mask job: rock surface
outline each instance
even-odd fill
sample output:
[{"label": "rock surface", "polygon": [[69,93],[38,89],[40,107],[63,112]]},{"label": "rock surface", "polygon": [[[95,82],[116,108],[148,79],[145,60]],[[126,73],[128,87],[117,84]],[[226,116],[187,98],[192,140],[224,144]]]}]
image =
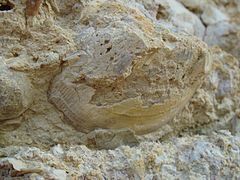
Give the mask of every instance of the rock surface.
[{"label": "rock surface", "polygon": [[0,149],[0,155],[3,157],[0,162],[0,167],[4,167],[0,171],[5,177],[27,177],[47,179],[112,179],[166,179],[232,179],[240,179],[240,138],[233,136],[227,131],[220,131],[207,136],[202,136],[196,135],[192,137],[188,136],[181,138],[174,138],[162,143],[158,142],[142,142],[139,146],[135,147],[122,146],[113,150],[106,150],[96,151],[86,148],[86,146],[74,146],[65,148],[60,146],[54,146],[50,151],[44,151],[37,148],[29,147],[17,147],[11,146]]},{"label": "rock surface", "polygon": [[20,117],[30,106],[32,102],[32,97],[33,95],[31,89],[31,84],[30,82],[23,73],[15,73],[9,70],[7,66],[0,56],[0,114],[1,130],[8,130],[8,131],[15,128],[16,127],[20,126],[21,121],[21,117]]},{"label": "rock surface", "polygon": [[[124,4],[120,2],[98,2],[92,1],[89,5],[84,8],[81,21],[86,21],[93,26],[82,30],[76,39],[79,50],[79,59],[68,67],[64,68],[58,76],[53,79],[50,94],[50,100],[66,117],[68,122],[80,131],[86,132],[99,128],[130,128],[140,134],[153,131],[158,128],[171,119],[180,111],[189,100],[197,88],[201,83],[204,76],[210,65],[211,59],[205,45],[197,39],[190,39],[186,36],[180,36],[157,27],[157,23],[152,22],[146,16],[147,12],[136,9],[134,3]],[[127,18],[125,12],[130,12]],[[109,19],[104,16],[107,12]]]},{"label": "rock surface", "polygon": [[204,37],[204,41],[209,44],[208,45],[212,46],[216,45],[220,47],[224,50],[230,53],[239,58],[240,56],[240,51],[239,53],[240,45],[239,41],[240,33],[240,29],[239,25],[240,21],[238,17],[239,17],[240,13],[240,1],[236,0],[223,1],[216,0],[212,1],[206,0],[199,1],[191,0],[178,0],[181,2],[189,9],[197,14],[204,24],[206,28]]},{"label": "rock surface", "polygon": [[103,0],[68,0],[50,0],[42,1],[39,10],[34,10],[34,14],[25,13],[25,1],[0,0],[0,28],[0,51],[0,179],[147,179],[236,179],[240,178],[239,144],[240,132],[240,63],[239,59],[240,39],[240,2],[236,0],[201,0],[115,0],[111,1]]}]

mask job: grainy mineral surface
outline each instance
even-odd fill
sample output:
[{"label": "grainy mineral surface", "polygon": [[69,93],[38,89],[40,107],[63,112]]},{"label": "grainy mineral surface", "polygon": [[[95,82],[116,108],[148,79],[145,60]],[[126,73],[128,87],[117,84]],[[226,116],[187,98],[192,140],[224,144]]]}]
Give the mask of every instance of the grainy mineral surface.
[{"label": "grainy mineral surface", "polygon": [[240,29],[240,0],[73,0],[0,0],[0,179],[150,179],[240,179]]}]

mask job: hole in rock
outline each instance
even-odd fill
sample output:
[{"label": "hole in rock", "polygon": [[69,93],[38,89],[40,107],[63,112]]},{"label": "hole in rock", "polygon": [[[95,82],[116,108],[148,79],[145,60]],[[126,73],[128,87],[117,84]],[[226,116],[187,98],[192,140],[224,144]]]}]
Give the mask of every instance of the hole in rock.
[{"label": "hole in rock", "polygon": [[165,8],[164,6],[160,5],[158,7],[156,18],[157,20],[162,19],[167,19],[169,15],[169,14]]},{"label": "hole in rock", "polygon": [[111,41],[108,40],[105,40],[104,43],[107,44]]},{"label": "hole in rock", "polygon": [[13,55],[14,57],[18,57],[20,55],[18,53],[14,52]]},{"label": "hole in rock", "polygon": [[0,11],[8,11],[14,8],[14,4],[10,3],[12,2],[7,1],[4,3],[0,3]]},{"label": "hole in rock", "polygon": [[87,26],[91,23],[87,20],[85,20],[81,23]]},{"label": "hole in rock", "polygon": [[106,53],[107,53],[112,49],[112,45],[111,47],[108,47]]}]

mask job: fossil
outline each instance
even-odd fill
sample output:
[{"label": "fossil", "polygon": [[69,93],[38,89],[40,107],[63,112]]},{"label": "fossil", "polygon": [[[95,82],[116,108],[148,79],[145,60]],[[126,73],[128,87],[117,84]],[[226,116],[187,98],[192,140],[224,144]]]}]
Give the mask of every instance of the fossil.
[{"label": "fossil", "polygon": [[31,84],[25,75],[21,73],[11,72],[8,68],[1,57],[0,58],[0,121],[7,120],[8,120],[19,117],[30,105],[32,101],[31,86]]},{"label": "fossil", "polygon": [[[168,53],[160,49],[142,55],[138,57],[130,56],[122,56],[117,60],[115,64],[105,55],[97,55],[99,50],[96,46],[91,55],[81,54],[79,60],[64,69],[53,81],[49,95],[50,100],[59,110],[63,112],[68,123],[72,124],[78,130],[87,132],[97,128],[123,128],[127,127],[132,129],[139,133],[147,132],[157,128],[163,123],[172,118],[189,100],[200,83],[204,75],[205,61],[207,61],[207,55],[199,53],[199,47],[192,51],[185,52],[186,49],[180,47],[181,42],[177,48]],[[129,48],[137,45],[129,42],[135,42],[127,40],[123,43],[130,43]],[[112,47],[114,52],[114,47],[118,48],[114,41],[114,37],[109,41],[113,41]],[[119,49],[119,52],[128,54],[127,49]],[[117,55],[113,58],[117,58]]]},{"label": "fossil", "polygon": [[[175,36],[174,33],[153,29],[151,34],[139,25],[139,18],[134,19],[137,15],[142,18],[144,16],[139,12],[135,12],[141,14],[133,15],[129,17],[127,22],[120,22],[113,27],[85,28],[81,33],[77,35],[75,40],[78,45],[79,49],[78,59],[72,55],[73,61],[68,56],[69,66],[63,68],[63,71],[53,79],[49,94],[49,99],[65,116],[65,120],[75,128],[80,131],[87,132],[99,128],[111,128],[115,129],[122,128],[129,128],[133,130],[138,134],[142,134],[155,130],[175,116],[186,104],[192,96],[196,89],[201,83],[204,76],[210,65],[209,56],[206,45],[197,39],[193,40],[187,36]],[[101,23],[101,10],[96,13],[96,17]],[[148,22],[149,27],[154,27],[153,23]],[[89,9],[91,16],[94,17],[94,12],[92,13]],[[145,21],[149,21],[144,18],[141,22]]]}]

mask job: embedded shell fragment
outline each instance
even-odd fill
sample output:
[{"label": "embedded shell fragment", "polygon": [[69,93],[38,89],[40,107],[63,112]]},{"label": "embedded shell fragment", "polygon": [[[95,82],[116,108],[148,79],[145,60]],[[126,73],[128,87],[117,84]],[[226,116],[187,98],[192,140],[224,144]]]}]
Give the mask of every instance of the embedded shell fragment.
[{"label": "embedded shell fragment", "polygon": [[[78,34],[76,38],[79,48],[79,60],[67,67],[58,75],[54,78],[49,94],[49,99],[58,109],[64,113],[66,121],[78,130],[86,132],[99,128],[131,128],[139,134],[149,132],[158,128],[176,115],[178,111],[182,109],[191,97],[197,88],[201,83],[204,76],[210,65],[209,63],[208,52],[205,44],[196,39],[193,41],[186,36],[176,36],[172,33],[163,29],[155,28],[156,24],[145,16],[146,12],[135,11],[134,7],[127,12],[133,12],[126,17],[120,12],[127,8],[123,4],[117,3],[108,3],[110,14],[117,7],[119,11],[114,22],[110,19],[105,19],[103,15],[105,11],[98,8],[96,16],[95,8],[101,7],[101,4],[96,7],[92,4],[90,8],[86,7],[91,17],[85,16],[83,12],[82,20],[88,21],[98,28],[86,28],[83,32]],[[105,27],[109,22],[110,27]],[[117,21],[118,17],[122,21]]]},{"label": "embedded shell fragment", "polygon": [[7,120],[8,120],[19,117],[30,105],[32,101],[32,97],[30,88],[31,88],[30,82],[28,80],[23,74],[19,73],[14,73],[9,70],[1,57],[0,58],[0,121]]},{"label": "embedded shell fragment", "polygon": [[[0,62],[0,179],[162,179],[240,179],[240,67],[239,63],[240,51],[240,0],[88,0],[44,0],[36,16],[30,17],[25,13],[26,1],[0,0]],[[208,48],[193,35],[212,46],[218,45],[219,47]],[[208,64],[208,49],[210,53],[210,60]],[[210,71],[204,78],[204,73]],[[97,129],[100,127],[112,129]]]}]

